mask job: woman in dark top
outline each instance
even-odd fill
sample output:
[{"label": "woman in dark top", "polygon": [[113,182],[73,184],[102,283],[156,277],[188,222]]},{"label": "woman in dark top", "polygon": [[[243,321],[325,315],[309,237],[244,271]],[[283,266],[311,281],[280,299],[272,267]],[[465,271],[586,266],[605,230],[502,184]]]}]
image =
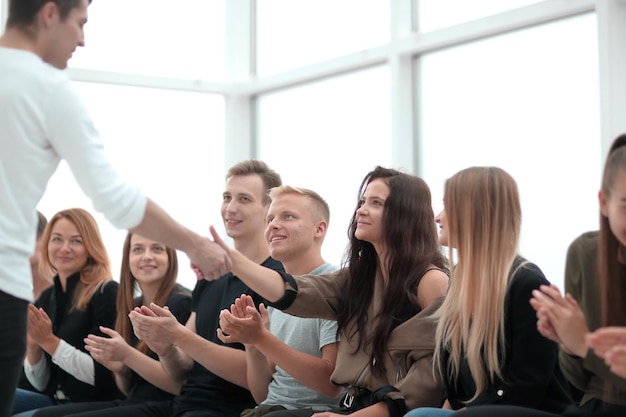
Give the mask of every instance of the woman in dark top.
[{"label": "woman in dark top", "polygon": [[488,410],[483,406],[459,413],[459,417],[556,417],[562,415],[573,417],[621,417],[626,415],[626,378],[614,374],[600,356],[607,352],[600,347],[599,338],[626,326],[626,317],[623,313],[626,302],[626,272],[624,256],[626,245],[624,200],[626,196],[626,134],[621,134],[611,145],[606,161],[599,194],[600,212],[600,231],[582,234],[570,245],[567,256],[565,283],[567,293],[564,297],[556,287],[546,286],[535,292],[531,301],[537,312],[537,327],[542,334],[560,345],[560,363],[564,373],[572,385],[583,393],[579,405],[570,407],[562,413],[549,413],[510,406],[498,406]]},{"label": "woman in dark top", "polygon": [[[176,251],[162,244],[128,232],[124,245],[117,308],[120,313],[116,319],[115,330],[103,327],[101,331],[109,337],[102,337],[91,333],[85,340],[86,348],[94,359],[112,371],[119,389],[126,395],[126,399],[104,402],[76,403],[44,408],[37,411],[36,417],[58,417],[72,415],[106,416],[109,408],[123,406],[145,401],[168,401],[179,393],[181,384],[173,380],[163,371],[156,354],[150,351],[145,342],[139,340],[134,336],[128,314],[134,307],[152,303],[167,305],[179,322],[185,323],[190,315],[191,307],[191,292],[176,283],[178,268]],[[134,297],[140,291],[140,296]]]},{"label": "woman in dark top", "polygon": [[509,404],[560,413],[571,403],[566,382],[559,369],[557,359],[558,345],[542,337],[536,327],[535,313],[529,303],[533,291],[548,282],[539,268],[517,255],[521,224],[521,210],[517,187],[513,178],[502,169],[494,167],[472,167],[459,172],[446,181],[444,196],[444,210],[436,217],[441,229],[439,242],[449,248],[451,264],[453,259],[452,248],[456,249],[457,262],[452,271],[449,290],[441,307],[435,315],[438,320],[436,339],[435,362],[444,382],[446,397],[443,409],[420,408],[409,412],[405,417],[430,417],[451,415],[456,410],[467,407],[468,411],[483,404],[487,410],[496,404]]},{"label": "woman in dark top", "polygon": [[85,349],[83,339],[90,333],[101,334],[99,326],[112,326],[116,318],[115,300],[117,296],[118,284],[111,280],[109,260],[96,223],[86,210],[75,208],[62,211],[54,215],[46,227],[42,240],[45,249],[41,254],[41,265],[55,274],[53,285],[42,292],[35,305],[30,305],[28,315],[28,336],[26,358],[24,362],[24,369],[27,379],[38,392],[17,389],[14,403],[14,413],[70,401],[75,402],[114,399],[120,395],[110,370],[93,360]]}]

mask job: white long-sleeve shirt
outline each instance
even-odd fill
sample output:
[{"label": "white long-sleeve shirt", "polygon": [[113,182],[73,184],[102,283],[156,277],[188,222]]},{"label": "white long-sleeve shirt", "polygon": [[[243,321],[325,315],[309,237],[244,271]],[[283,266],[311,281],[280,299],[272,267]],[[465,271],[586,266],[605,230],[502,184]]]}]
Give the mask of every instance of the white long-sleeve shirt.
[{"label": "white long-sleeve shirt", "polygon": [[[52,362],[80,381],[91,385],[95,385],[95,372],[93,358],[88,354],[75,348],[64,340],[62,338],[55,352],[52,356]],[[33,387],[40,391],[44,391],[49,381],[50,375],[50,370],[48,364],[42,355],[39,361],[35,364],[31,364],[26,357],[24,361],[24,371],[27,378]]]},{"label": "white long-sleeve shirt", "polygon": [[23,50],[0,48],[0,290],[22,299],[32,301],[32,288],[29,258],[34,249],[37,218],[36,207],[46,188],[46,184],[62,159],[66,160],[79,185],[91,200],[96,210],[102,213],[115,226],[122,229],[132,228],[140,223],[145,211],[147,199],[140,190],[125,183],[114,170],[103,149],[102,141],[85,107],[73,89],[66,74],[42,61],[37,55]]}]

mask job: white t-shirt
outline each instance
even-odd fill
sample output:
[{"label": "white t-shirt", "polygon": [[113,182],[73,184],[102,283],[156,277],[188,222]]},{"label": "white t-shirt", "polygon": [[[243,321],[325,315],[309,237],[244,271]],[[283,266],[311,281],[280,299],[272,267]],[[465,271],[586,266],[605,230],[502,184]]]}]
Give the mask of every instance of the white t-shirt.
[{"label": "white t-shirt", "polygon": [[62,159],[66,160],[80,187],[92,201],[96,210],[102,213],[115,226],[122,229],[131,228],[139,224],[145,212],[146,198],[140,190],[127,184],[118,176],[104,152],[102,142],[85,107],[73,89],[66,74],[42,61],[37,55],[23,50],[0,48],[0,290],[21,299],[32,300],[32,282],[29,258],[34,249],[37,219],[36,207],[44,192],[48,181]]}]

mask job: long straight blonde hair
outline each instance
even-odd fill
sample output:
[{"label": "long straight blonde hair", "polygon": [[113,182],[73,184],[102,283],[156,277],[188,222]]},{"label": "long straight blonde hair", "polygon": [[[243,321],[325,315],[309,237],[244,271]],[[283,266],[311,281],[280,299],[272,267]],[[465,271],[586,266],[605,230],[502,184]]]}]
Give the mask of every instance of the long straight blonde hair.
[{"label": "long straight blonde hair", "polygon": [[[440,373],[454,380],[459,376],[461,356],[466,357],[476,388],[472,401],[497,377],[501,377],[502,358],[500,349],[504,344],[504,305],[511,268],[517,254],[521,223],[521,211],[516,181],[507,173],[498,167],[472,167],[459,172],[446,181],[444,199],[450,261],[452,266],[453,249],[457,250],[457,264],[451,271],[450,287],[444,302],[436,314],[438,321],[436,333],[435,365]],[[450,354],[447,365],[441,363],[441,348],[448,350]]]}]

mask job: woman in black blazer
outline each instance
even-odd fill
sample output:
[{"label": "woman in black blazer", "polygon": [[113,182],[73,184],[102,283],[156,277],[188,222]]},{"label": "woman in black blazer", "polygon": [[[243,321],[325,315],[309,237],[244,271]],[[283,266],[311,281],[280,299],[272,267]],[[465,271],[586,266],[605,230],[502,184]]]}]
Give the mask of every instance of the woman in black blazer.
[{"label": "woman in black blazer", "polygon": [[111,327],[115,322],[118,284],[111,279],[109,259],[94,218],[86,210],[76,208],[61,211],[53,216],[47,226],[42,238],[41,265],[55,274],[52,286],[42,292],[35,304],[28,307],[28,334],[26,358],[24,362],[24,371],[27,379],[37,392],[18,389],[14,401],[14,413],[66,402],[105,400],[117,398],[120,394],[115,384],[111,371],[93,359],[86,350],[83,339],[91,333],[103,335],[99,326]]}]

